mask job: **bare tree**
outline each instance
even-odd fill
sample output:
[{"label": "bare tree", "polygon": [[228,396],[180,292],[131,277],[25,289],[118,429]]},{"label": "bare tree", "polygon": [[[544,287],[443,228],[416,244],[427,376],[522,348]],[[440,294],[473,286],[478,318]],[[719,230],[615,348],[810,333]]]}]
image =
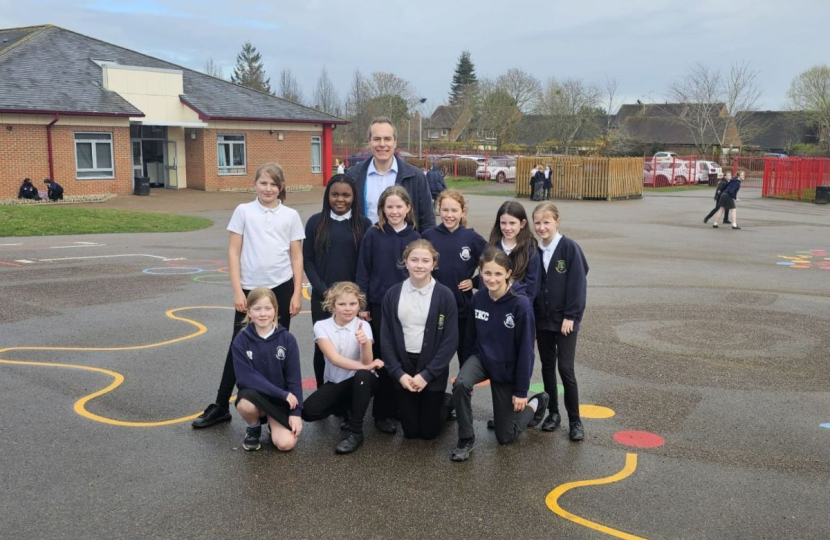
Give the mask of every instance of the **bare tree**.
[{"label": "bare tree", "polygon": [[550,116],[551,133],[553,140],[560,142],[567,154],[576,139],[589,139],[596,138],[598,134],[596,119],[600,112],[600,106],[602,98],[602,91],[595,85],[586,83],[578,79],[568,79],[560,83],[551,77],[547,83],[539,106],[536,110],[541,114]]},{"label": "bare tree", "polygon": [[472,130],[476,132],[473,138],[495,144],[498,149],[513,137],[517,126],[522,117],[522,113],[515,100],[505,89],[501,88],[487,80],[478,82],[479,94],[476,100],[477,109],[470,123]]},{"label": "bare tree", "polygon": [[541,97],[542,91],[542,86],[539,80],[533,75],[516,68],[511,68],[504,74],[498,77],[496,81],[496,86],[500,89],[504,90],[515,102],[521,111],[526,114],[535,108]]},{"label": "bare tree", "polygon": [[818,130],[820,143],[825,151],[830,150],[830,112],[830,66],[826,65],[814,66],[798,75],[791,83],[788,93],[789,104],[792,109],[804,115]]},{"label": "bare tree", "polygon": [[618,92],[619,82],[616,78],[611,78],[606,76],[604,91],[605,89],[606,126],[606,130],[610,130],[613,117],[616,113],[617,108],[619,107],[619,103],[616,97]]},{"label": "bare tree", "polygon": [[283,69],[280,74],[278,93],[279,97],[299,104],[303,104],[303,94],[296,79],[293,75],[290,69]]},{"label": "bare tree", "polygon": [[213,57],[210,57],[205,63],[203,69],[203,73],[212,77],[218,78],[224,80],[223,70],[219,64],[214,61]]},{"label": "bare tree", "polygon": [[734,63],[726,76],[717,70],[710,69],[701,63],[696,63],[683,78],[671,84],[668,94],[672,100],[685,106],[682,114],[675,118],[688,128],[699,151],[706,154],[714,142],[725,149],[732,145],[731,129],[734,129],[738,138],[750,139],[764,129],[762,116],[753,114],[757,109],[761,94],[761,90],[757,80],[758,72],[751,69],[749,63]]},{"label": "bare tree", "polygon": [[418,103],[419,99],[414,89],[410,83],[404,79],[390,72],[374,72],[368,82],[368,89],[372,99],[384,96],[398,96],[404,99],[409,107],[413,107]]},{"label": "bare tree", "polygon": [[336,116],[341,114],[340,109],[340,101],[335,87],[328,75],[327,71],[325,67],[321,70],[314,93],[314,101],[315,107],[319,110]]}]

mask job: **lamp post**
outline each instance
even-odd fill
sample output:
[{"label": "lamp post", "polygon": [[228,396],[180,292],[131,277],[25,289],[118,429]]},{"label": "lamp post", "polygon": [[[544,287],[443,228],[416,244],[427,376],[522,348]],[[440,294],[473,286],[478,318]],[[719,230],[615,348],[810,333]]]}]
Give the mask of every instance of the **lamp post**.
[{"label": "lamp post", "polygon": [[422,117],[423,113],[422,106],[426,101],[426,98],[421,98],[419,101],[420,104],[419,109],[419,158],[423,157],[422,156],[422,137],[423,133],[422,128]]}]

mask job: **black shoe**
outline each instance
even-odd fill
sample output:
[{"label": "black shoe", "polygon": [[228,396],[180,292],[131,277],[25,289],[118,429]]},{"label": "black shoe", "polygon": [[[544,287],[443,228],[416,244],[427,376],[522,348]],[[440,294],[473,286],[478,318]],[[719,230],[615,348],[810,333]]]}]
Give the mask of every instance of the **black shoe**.
[{"label": "black shoe", "polygon": [[487,429],[491,430],[495,430],[495,423],[494,419],[491,419],[487,421]]},{"label": "black shoe", "polygon": [[530,398],[529,402],[533,400],[537,400],[537,407],[532,420],[528,423],[527,427],[531,428],[540,424],[543,419],[549,403],[550,398],[548,394],[544,392],[541,392]]},{"label": "black shoe", "polygon": [[570,422],[570,428],[569,437],[571,441],[580,441],[584,439],[584,430],[581,421]]},{"label": "black shoe", "polygon": [[246,429],[246,435],[243,441],[242,445],[244,450],[249,451],[258,451],[261,447],[261,426],[252,427],[248,426]]},{"label": "black shoe", "polygon": [[453,398],[452,394],[446,393],[444,397],[443,405],[446,409],[446,421],[457,421],[457,415],[455,409]]},{"label": "black shoe", "polygon": [[449,412],[447,416],[447,421],[457,421],[457,413],[454,408],[449,410]]},{"label": "black shoe", "polygon": [[336,446],[335,451],[338,454],[349,454],[357,450],[364,442],[364,435],[356,433],[350,432],[351,433]]},{"label": "black shoe", "polygon": [[208,406],[208,408],[197,418],[191,424],[193,428],[198,429],[209,427],[219,423],[231,421],[231,415],[228,408],[223,408],[214,403]]},{"label": "black shoe", "polygon": [[397,426],[395,422],[391,419],[375,419],[375,427],[380,431],[387,434],[395,434],[397,430]]},{"label": "black shoe", "polygon": [[704,218],[703,221],[704,224],[708,223],[708,219],[710,218]]},{"label": "black shoe", "polygon": [[717,223],[714,223],[712,227],[716,229],[719,228]]},{"label": "black shoe", "polygon": [[740,230],[741,228],[741,227],[737,225],[733,225],[732,228],[734,230]]},{"label": "black shoe", "polygon": [[474,447],[475,437],[471,437],[473,438],[461,439],[460,438],[456,446],[452,451],[451,460],[458,462],[466,461],[469,457]]},{"label": "black shoe", "polygon": [[561,417],[559,413],[550,413],[543,423],[540,429],[543,431],[553,431],[560,425],[561,421]]},{"label": "black shoe", "polygon": [[726,224],[731,224],[732,222],[728,220],[724,220],[723,223]]}]

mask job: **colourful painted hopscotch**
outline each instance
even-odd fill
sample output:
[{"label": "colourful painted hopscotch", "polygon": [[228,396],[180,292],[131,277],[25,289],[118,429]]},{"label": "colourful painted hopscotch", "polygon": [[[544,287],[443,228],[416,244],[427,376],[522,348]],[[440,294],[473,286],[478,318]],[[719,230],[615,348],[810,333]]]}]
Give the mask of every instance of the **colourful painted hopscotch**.
[{"label": "colourful painted hopscotch", "polygon": [[821,249],[813,249],[809,250],[797,251],[795,256],[778,255],[778,259],[784,259],[777,261],[777,265],[787,267],[793,269],[808,269],[815,268],[823,270],[830,270],[830,254],[827,250]]}]

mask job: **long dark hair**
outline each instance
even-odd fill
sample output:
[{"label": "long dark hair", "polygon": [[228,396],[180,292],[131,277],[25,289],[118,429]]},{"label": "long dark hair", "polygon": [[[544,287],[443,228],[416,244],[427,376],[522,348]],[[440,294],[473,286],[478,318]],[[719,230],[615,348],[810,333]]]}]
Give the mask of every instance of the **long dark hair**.
[{"label": "long dark hair", "polygon": [[349,186],[353,194],[351,213],[349,224],[353,235],[355,248],[358,249],[361,241],[365,233],[364,225],[361,219],[360,205],[355,204],[357,192],[356,186],[354,180],[344,174],[337,174],[332,176],[327,185],[324,193],[323,206],[320,219],[316,226],[314,247],[317,258],[322,258],[331,246],[331,226],[332,222],[331,215],[332,210],[329,200],[330,190],[334,184],[345,184]]},{"label": "long dark hair", "polygon": [[505,201],[498,210],[494,226],[491,232],[488,244],[499,249],[502,238],[502,234],[500,226],[500,219],[502,215],[506,214],[521,221],[525,220],[525,225],[516,236],[517,244],[511,251],[509,258],[514,262],[513,279],[520,282],[525,278],[528,264],[532,254],[538,247],[535,239],[530,231],[530,223],[523,205],[515,201]]}]

